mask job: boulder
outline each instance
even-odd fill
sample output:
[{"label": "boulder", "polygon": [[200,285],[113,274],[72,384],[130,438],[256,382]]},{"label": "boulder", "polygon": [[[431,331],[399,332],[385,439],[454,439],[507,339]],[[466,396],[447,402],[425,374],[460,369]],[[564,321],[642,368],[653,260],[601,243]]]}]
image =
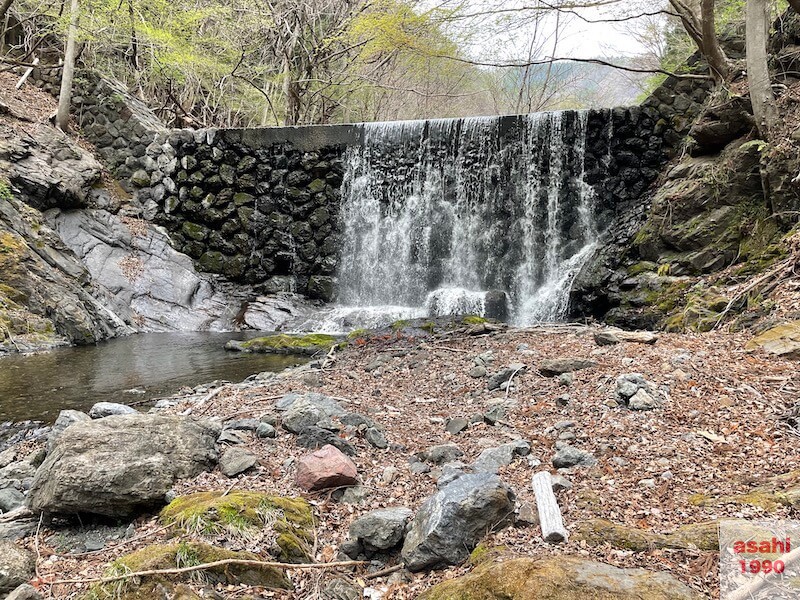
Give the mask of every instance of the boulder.
[{"label": "boulder", "polygon": [[44,462],[37,471],[27,499],[30,509],[37,512],[65,514],[88,513],[112,517],[128,517],[163,503],[165,495],[177,480],[192,477],[212,468],[217,460],[215,441],[220,432],[219,425],[213,422],[192,420],[184,418],[140,414],[125,416],[116,416],[72,425],[61,434]]},{"label": "boulder", "polygon": [[320,449],[299,459],[297,467],[296,480],[298,486],[307,491],[312,491],[335,487],[350,486],[357,482],[357,470],[355,464],[339,450],[331,445],[326,445]]},{"label": "boulder", "polygon": [[0,593],[6,593],[29,581],[34,576],[35,568],[34,570],[35,558],[31,553],[12,542],[8,541],[0,541]]},{"label": "boulder", "polygon": [[93,405],[89,412],[90,419],[98,419],[113,416],[120,416],[125,415],[138,414],[137,410],[129,406],[117,403],[107,402],[98,402]]},{"label": "boulder", "polygon": [[412,522],[402,549],[402,558],[408,569],[413,571],[459,564],[467,559],[470,553],[486,533],[499,526],[506,525],[512,520],[515,506],[515,495],[496,475],[481,473],[462,475],[444,487],[436,494],[425,502]]},{"label": "boulder", "polygon": [[520,558],[499,562],[489,562],[478,567],[470,574],[441,583],[421,595],[419,600],[556,600],[699,600],[701,596],[671,575],[642,569],[623,569],[581,557],[571,556],[556,556],[539,559],[531,558]]},{"label": "boulder", "polygon": [[597,366],[597,362],[588,359],[574,358],[557,358],[543,361],[539,366],[539,370],[541,374],[547,377],[554,377],[562,374],[590,368]]},{"label": "boulder", "polygon": [[410,509],[403,507],[396,507],[372,511],[356,519],[349,528],[349,539],[356,542],[359,550],[353,558],[364,552],[369,558],[375,554],[388,551],[398,546],[403,540],[405,536],[406,525],[414,514]]}]

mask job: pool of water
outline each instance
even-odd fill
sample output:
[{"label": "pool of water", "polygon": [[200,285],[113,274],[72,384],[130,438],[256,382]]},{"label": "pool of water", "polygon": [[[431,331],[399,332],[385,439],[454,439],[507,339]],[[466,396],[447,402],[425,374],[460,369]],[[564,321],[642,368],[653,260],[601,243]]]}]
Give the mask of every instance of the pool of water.
[{"label": "pool of water", "polygon": [[96,401],[107,401],[128,404],[143,402],[176,393],[182,386],[193,386],[219,379],[237,382],[261,371],[277,371],[306,361],[301,357],[238,353],[224,350],[225,343],[232,339],[246,339],[259,336],[254,332],[224,333],[187,333],[141,334],[113,340],[92,346],[58,349],[47,353],[29,356],[12,355],[0,359],[0,421],[42,420],[52,422],[62,409],[88,410]]}]

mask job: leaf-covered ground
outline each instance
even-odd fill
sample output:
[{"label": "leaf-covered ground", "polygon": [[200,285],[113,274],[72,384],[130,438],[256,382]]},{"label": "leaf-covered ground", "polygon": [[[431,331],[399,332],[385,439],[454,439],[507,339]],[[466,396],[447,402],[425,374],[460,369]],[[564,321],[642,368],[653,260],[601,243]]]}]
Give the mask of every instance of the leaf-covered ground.
[{"label": "leaf-covered ground", "polygon": [[[588,328],[566,326],[539,330],[512,330],[480,336],[465,335],[426,341],[396,335],[387,340],[356,341],[323,370],[302,370],[258,384],[229,385],[204,404],[196,401],[209,395],[209,389],[189,390],[172,412],[225,419],[265,415],[280,396],[289,391],[315,391],[337,397],[348,409],[368,415],[385,426],[390,448],[378,451],[358,436],[350,440],[359,450],[354,459],[369,496],[361,505],[337,503],[328,492],[305,495],[313,503],[318,521],[314,554],[318,561],[334,561],[351,521],[375,508],[402,505],[414,509],[437,490],[431,474],[411,474],[408,457],[435,444],[456,443],[464,452],[463,462],[470,463],[482,450],[519,436],[529,441],[542,466],[534,467],[522,457],[500,471],[501,478],[513,487],[520,502],[535,503],[530,483],[533,471],[550,467],[560,423],[573,420],[576,439],[569,443],[595,454],[598,466],[565,473],[574,486],[557,494],[567,526],[572,533],[585,519],[600,518],[657,532],[670,532],[682,525],[727,517],[794,518],[794,509],[784,506],[764,508],[714,499],[750,492],[773,476],[798,468],[798,438],[780,417],[799,398],[800,376],[796,363],[742,350],[748,336],[719,333],[700,335],[663,335],[653,346],[631,343],[599,347]],[[580,554],[619,566],[638,566],[670,572],[708,597],[718,597],[717,553],[694,550],[651,550],[638,552],[591,546],[573,539],[557,547],[542,542],[538,528],[518,526],[493,534],[485,542],[507,554],[538,555],[561,553]],[[178,493],[230,488],[299,496],[290,459],[308,452],[294,444],[296,437],[279,429],[277,440],[249,439],[246,446],[260,457],[259,469],[232,481],[217,471],[180,484]],[[437,581],[467,572],[467,566],[426,574],[397,573],[367,582],[365,572],[291,572],[296,588],[292,593],[229,589],[220,591],[225,598],[254,597],[315,598],[328,580],[339,575],[384,593],[383,598],[413,598]],[[54,553],[54,538],[46,528],[39,535],[39,574],[45,579],[101,575],[109,560],[170,535],[150,516],[136,522],[136,537],[117,547],[112,540],[103,551],[75,558]],[[662,409],[636,413],[616,403],[616,377],[638,371],[660,388],[666,399]],[[469,377],[473,356],[489,351],[495,356],[489,372],[522,362],[529,368],[514,377],[512,390],[488,392],[486,379]],[[578,356],[595,360],[599,366],[576,372],[571,386],[540,375],[536,367],[543,359]],[[475,424],[457,436],[445,431],[445,419],[482,413],[499,400],[509,404],[507,415],[498,425]],[[53,597],[71,598],[87,586],[73,585],[52,588]],[[389,360],[377,370],[364,370],[380,355]],[[397,479],[387,482],[387,467],[397,468]],[[696,493],[710,497],[705,506],[697,505]],[[565,407],[555,400],[569,393]]]}]

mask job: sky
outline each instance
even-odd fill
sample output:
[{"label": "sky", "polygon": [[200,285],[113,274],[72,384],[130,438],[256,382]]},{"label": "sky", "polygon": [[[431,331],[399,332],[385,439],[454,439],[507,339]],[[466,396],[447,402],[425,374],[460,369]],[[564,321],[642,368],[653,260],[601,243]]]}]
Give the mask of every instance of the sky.
[{"label": "sky", "polygon": [[[477,40],[474,47],[477,54],[498,58],[503,55],[525,56],[533,33],[541,42],[540,57],[553,55],[551,36],[556,29],[558,18],[561,28],[561,35],[556,52],[559,57],[588,58],[631,56],[643,53],[646,50],[625,31],[625,26],[615,23],[588,23],[577,16],[562,13],[559,17],[554,14],[545,18],[536,31],[533,26],[522,28],[512,26],[520,20],[511,16],[508,30],[504,36],[493,31],[485,39]],[[642,3],[642,0],[631,0],[611,8],[591,8],[575,9],[577,13],[589,21],[607,18],[615,14],[620,15],[620,11]],[[532,4],[523,0],[505,0],[501,2],[489,0],[470,0],[468,5],[476,11],[501,7],[506,8],[516,3],[521,6]],[[659,0],[646,2],[652,8]],[[630,26],[637,21],[632,21],[626,26]]]}]

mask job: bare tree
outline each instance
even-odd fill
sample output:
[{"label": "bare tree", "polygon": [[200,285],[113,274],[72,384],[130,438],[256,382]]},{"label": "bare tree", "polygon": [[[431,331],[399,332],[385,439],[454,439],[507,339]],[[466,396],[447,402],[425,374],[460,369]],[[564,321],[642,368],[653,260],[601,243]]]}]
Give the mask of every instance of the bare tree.
[{"label": "bare tree", "polygon": [[75,63],[77,29],[79,12],[79,4],[78,0],[72,0],[71,4],[70,21],[68,30],[61,84],[56,119],[56,126],[61,130],[66,132],[69,128],[70,107]]},{"label": "bare tree", "polygon": [[757,128],[762,138],[768,138],[778,119],[778,114],[769,74],[767,48],[769,28],[768,7],[765,0],[747,0],[746,17],[746,59],[749,89]]}]

